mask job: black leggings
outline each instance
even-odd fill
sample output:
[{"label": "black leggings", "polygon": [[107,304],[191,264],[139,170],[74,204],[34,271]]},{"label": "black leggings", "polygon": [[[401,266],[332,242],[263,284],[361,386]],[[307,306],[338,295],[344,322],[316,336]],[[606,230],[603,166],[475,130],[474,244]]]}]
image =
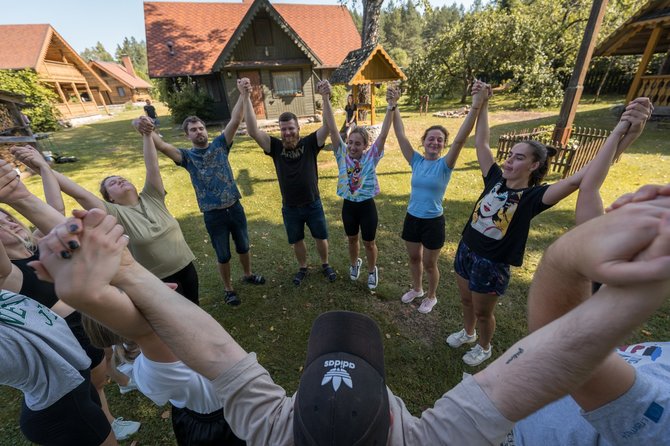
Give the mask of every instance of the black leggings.
[{"label": "black leggings", "polygon": [[172,424],[178,446],[217,446],[221,445],[234,446],[243,446],[247,443],[235,436],[223,415],[223,409],[209,414],[201,414],[187,408],[179,408],[172,406]]},{"label": "black leggings", "polygon": [[176,283],[177,287],[176,291],[198,306],[199,304],[199,287],[197,270],[196,269],[192,262],[179,271],[171,275],[161,279],[164,283]]},{"label": "black leggings", "polygon": [[358,235],[360,229],[363,241],[374,241],[376,236],[376,231],[378,224],[378,216],[374,199],[372,198],[361,202],[355,202],[348,200],[343,200],[342,213],[342,219],[346,235],[351,237]]},{"label": "black leggings", "polygon": [[63,446],[79,445],[84,446],[98,446],[108,437],[111,431],[111,426],[101,408],[98,393],[90,381],[90,370],[80,372],[85,381],[46,409],[35,411],[29,409],[23,401],[20,418],[20,429],[29,441],[40,445]]}]

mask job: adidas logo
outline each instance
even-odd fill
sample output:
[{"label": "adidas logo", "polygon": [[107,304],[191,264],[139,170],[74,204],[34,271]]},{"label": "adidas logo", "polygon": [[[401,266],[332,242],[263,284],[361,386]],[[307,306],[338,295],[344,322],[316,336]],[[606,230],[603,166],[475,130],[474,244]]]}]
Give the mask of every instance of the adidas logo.
[{"label": "adidas logo", "polygon": [[353,385],[352,378],[344,368],[339,367],[335,367],[327,372],[324,376],[322,380],[321,385],[323,386],[331,382],[334,390],[336,393],[339,388],[342,383],[343,383],[353,390]]}]

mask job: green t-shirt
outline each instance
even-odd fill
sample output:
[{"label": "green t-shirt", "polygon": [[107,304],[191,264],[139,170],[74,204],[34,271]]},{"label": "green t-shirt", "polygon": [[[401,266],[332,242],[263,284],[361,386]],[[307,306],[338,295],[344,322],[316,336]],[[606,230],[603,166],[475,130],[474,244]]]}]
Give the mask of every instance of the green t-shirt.
[{"label": "green t-shirt", "polygon": [[105,207],[108,214],[115,216],[129,237],[129,250],[138,262],[159,278],[165,278],[179,271],[192,262],[195,258],[184,238],[178,222],[170,213],[165,204],[165,192],[157,190],[147,183],[139,194],[139,203],[134,206],[126,206],[113,203],[105,202]]}]

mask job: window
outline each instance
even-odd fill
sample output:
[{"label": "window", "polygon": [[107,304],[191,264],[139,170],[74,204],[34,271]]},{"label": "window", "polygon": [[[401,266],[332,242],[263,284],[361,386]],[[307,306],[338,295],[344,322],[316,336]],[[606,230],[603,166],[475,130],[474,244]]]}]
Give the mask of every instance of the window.
[{"label": "window", "polygon": [[265,18],[257,18],[253,23],[253,28],[254,42],[256,46],[265,46],[272,45],[272,29],[271,24],[269,19]]},{"label": "window", "polygon": [[302,96],[303,94],[302,88],[301,73],[300,71],[284,71],[280,72],[272,72],[273,96]]},{"label": "window", "polygon": [[120,97],[122,97],[126,96],[126,93],[124,87],[117,87],[117,92]]}]

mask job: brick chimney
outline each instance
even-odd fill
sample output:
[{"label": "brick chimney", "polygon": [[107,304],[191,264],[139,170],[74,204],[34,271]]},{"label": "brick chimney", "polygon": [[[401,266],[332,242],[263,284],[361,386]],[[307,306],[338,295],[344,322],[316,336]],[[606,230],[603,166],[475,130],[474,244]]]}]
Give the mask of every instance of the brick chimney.
[{"label": "brick chimney", "polygon": [[137,76],[134,70],[132,62],[129,56],[127,55],[122,55],[121,59],[123,65],[128,73],[132,75],[133,77],[137,77]]}]

